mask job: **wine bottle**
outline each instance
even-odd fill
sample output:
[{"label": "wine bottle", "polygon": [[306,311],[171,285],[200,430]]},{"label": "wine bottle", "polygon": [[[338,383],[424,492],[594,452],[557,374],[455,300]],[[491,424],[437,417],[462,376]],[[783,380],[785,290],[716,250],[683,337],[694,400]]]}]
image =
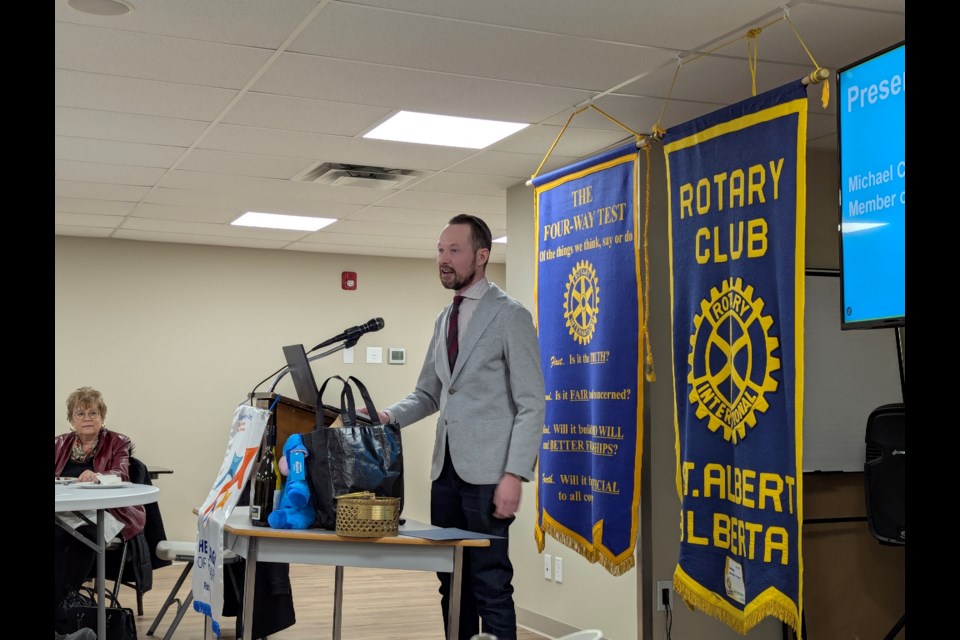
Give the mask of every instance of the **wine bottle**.
[{"label": "wine bottle", "polygon": [[268,516],[273,511],[275,504],[276,489],[278,477],[276,471],[275,458],[276,428],[271,419],[267,427],[265,449],[261,458],[259,467],[253,479],[253,497],[250,508],[250,512],[252,524],[256,526],[269,527]]}]

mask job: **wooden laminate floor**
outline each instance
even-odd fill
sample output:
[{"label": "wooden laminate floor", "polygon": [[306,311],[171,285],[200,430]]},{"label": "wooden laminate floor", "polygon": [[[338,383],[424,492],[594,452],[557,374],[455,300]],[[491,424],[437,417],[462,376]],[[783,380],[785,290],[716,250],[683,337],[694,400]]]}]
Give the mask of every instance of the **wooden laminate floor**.
[{"label": "wooden laminate floor", "polygon": [[[445,640],[435,574],[420,571],[384,570],[345,567],[344,578],[342,640]],[[293,587],[296,625],[270,636],[270,640],[320,640],[332,637],[334,567],[312,565],[290,565],[290,574]],[[183,562],[153,571],[153,588],[144,595],[144,616],[136,618],[138,637],[144,639],[159,610],[183,569]],[[204,617],[190,608],[172,636],[177,640],[203,640]],[[121,587],[120,605],[136,610],[136,594],[127,587]],[[222,618],[222,640],[235,640],[235,618]],[[161,639],[176,614],[171,606],[152,637]],[[517,640],[546,640],[545,636],[520,628]],[[180,589],[180,598],[188,593],[191,583],[189,577]]]}]

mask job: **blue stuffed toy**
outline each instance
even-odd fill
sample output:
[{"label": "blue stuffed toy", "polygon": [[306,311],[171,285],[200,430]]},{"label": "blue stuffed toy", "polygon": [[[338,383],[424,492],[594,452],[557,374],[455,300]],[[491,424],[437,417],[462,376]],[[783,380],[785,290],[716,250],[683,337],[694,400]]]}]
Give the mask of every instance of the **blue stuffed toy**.
[{"label": "blue stuffed toy", "polygon": [[303,443],[301,434],[293,434],[287,438],[283,448],[283,458],[289,474],[282,491],[279,507],[268,515],[268,522],[271,528],[280,529],[308,529],[316,520],[316,515],[312,502],[309,484],[306,477],[305,462],[308,452]]}]

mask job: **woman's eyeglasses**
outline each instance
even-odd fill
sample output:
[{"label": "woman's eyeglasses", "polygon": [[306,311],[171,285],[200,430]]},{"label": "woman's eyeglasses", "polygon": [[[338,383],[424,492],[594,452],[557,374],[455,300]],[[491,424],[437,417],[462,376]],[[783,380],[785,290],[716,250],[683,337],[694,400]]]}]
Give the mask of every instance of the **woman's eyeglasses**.
[{"label": "woman's eyeglasses", "polygon": [[73,417],[76,419],[82,419],[85,417],[96,418],[100,417],[101,413],[100,410],[92,409],[87,411],[78,410],[73,412]]}]

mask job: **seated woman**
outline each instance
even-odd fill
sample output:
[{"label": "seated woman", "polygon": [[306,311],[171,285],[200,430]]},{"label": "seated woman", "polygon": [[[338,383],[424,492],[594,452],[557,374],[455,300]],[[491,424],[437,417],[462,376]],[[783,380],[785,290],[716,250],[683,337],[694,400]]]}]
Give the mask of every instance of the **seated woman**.
[{"label": "seated woman", "polygon": [[[99,474],[117,475],[124,481],[130,481],[128,469],[133,446],[129,437],[107,429],[104,424],[107,407],[100,392],[90,387],[80,387],[67,398],[67,417],[73,430],[55,437],[55,477],[77,477],[79,482],[96,482]],[[54,565],[55,569],[55,610],[68,592],[81,586],[90,573],[96,559],[96,552],[55,523]],[[114,531],[118,529],[123,539],[128,540],[144,529],[146,508],[141,505],[108,509],[105,528],[107,540],[111,537],[108,527],[112,524]],[[96,525],[82,525],[76,530],[92,541],[96,538]]]}]

